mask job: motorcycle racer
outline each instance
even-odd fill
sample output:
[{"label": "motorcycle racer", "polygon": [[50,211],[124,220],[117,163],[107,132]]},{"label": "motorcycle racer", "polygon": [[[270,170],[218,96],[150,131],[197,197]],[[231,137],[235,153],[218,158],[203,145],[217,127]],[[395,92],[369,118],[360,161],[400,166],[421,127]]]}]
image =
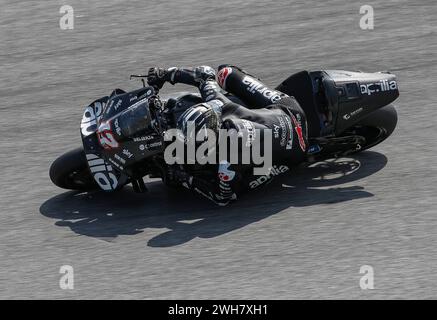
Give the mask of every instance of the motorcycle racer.
[{"label": "motorcycle racer", "polygon": [[[267,175],[259,176],[253,175],[253,165],[232,164],[227,161],[222,161],[212,170],[216,173],[209,176],[201,175],[191,175],[181,166],[176,165],[166,166],[164,180],[168,183],[182,185],[187,188],[193,190],[220,205],[226,205],[232,200],[236,199],[238,194],[246,190],[255,189],[272,181],[273,177],[289,170],[289,166],[295,165],[303,161],[307,147],[307,126],[305,114],[295,99],[283,93],[269,88],[263,83],[238,67],[227,65],[220,65],[217,76],[213,68],[206,66],[201,66],[193,68],[150,68],[148,74],[148,84],[159,89],[167,82],[172,84],[181,83],[196,86],[199,90],[204,102],[193,106],[184,112],[179,118],[177,128],[186,133],[187,122],[194,121],[197,130],[202,126],[217,132],[218,129],[234,129],[238,132],[259,129],[262,135],[263,129],[270,129],[275,133],[272,140],[272,150],[273,166]],[[244,105],[234,102],[225,93],[230,93],[239,98]],[[262,139],[261,136],[254,139]]]}]

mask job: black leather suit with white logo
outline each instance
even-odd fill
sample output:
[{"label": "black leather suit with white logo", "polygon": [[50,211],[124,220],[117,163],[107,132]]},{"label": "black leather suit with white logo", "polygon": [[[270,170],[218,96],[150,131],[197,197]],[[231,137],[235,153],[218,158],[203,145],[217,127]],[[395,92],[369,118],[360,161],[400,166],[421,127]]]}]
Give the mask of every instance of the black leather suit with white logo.
[{"label": "black leather suit with white logo", "polygon": [[180,83],[196,86],[199,90],[204,102],[193,106],[185,111],[178,119],[177,126],[183,133],[189,121],[194,121],[198,127],[206,127],[216,132],[220,129],[233,129],[240,133],[248,135],[254,141],[264,141],[264,129],[271,129],[272,156],[273,164],[269,173],[264,175],[253,175],[253,168],[257,165],[253,163],[246,164],[238,163],[226,159],[210,167],[211,175],[204,175],[186,174],[191,170],[184,170],[184,166],[177,165],[169,166],[173,172],[172,176],[181,184],[212,200],[220,205],[225,205],[230,201],[236,199],[241,192],[259,187],[268,183],[276,176],[289,170],[290,166],[296,165],[304,160],[308,145],[307,138],[307,126],[305,114],[295,99],[285,94],[269,88],[260,81],[237,67],[224,65],[219,67],[218,74],[212,68],[205,66],[193,68],[171,68],[166,70],[154,68],[149,70],[150,79],[149,83],[158,82]]}]

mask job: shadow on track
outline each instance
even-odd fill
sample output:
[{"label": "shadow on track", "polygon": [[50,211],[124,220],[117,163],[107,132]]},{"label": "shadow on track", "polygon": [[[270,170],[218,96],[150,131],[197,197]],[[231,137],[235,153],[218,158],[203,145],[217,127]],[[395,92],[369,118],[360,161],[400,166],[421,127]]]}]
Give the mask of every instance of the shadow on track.
[{"label": "shadow on track", "polygon": [[137,195],[129,186],[112,195],[101,192],[90,193],[66,192],[49,199],[40,206],[40,213],[56,220],[55,225],[69,228],[77,234],[111,240],[120,235],[132,235],[140,233],[147,228],[170,229],[148,240],[148,245],[154,247],[167,247],[183,244],[195,238],[212,238],[243,227],[268,217],[291,207],[301,207],[340,202],[374,196],[359,186],[333,187],[340,184],[349,183],[373,174],[386,166],[387,159],[384,155],[370,150],[347,158],[322,162],[306,167],[295,168],[293,172],[279,179],[264,189],[245,194],[236,202],[224,207],[219,207],[184,190],[170,191],[158,180],[148,183],[149,192]]}]

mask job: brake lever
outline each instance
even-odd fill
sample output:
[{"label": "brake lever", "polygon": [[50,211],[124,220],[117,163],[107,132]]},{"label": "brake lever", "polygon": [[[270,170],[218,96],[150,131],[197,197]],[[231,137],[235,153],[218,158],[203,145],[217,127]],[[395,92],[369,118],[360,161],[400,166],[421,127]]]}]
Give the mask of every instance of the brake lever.
[{"label": "brake lever", "polygon": [[144,88],[145,87],[146,87],[145,79],[149,78],[148,77],[148,75],[139,75],[131,74],[129,78],[129,80],[132,80],[134,78],[140,78]]}]

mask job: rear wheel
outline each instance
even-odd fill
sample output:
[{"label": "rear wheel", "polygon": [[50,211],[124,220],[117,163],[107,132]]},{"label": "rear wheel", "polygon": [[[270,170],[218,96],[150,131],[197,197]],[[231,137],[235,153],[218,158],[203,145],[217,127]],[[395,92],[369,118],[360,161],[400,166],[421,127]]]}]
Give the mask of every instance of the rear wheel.
[{"label": "rear wheel", "polygon": [[49,171],[50,178],[55,185],[61,188],[82,191],[86,191],[98,189],[98,186],[91,174],[88,167],[85,154],[83,148],[79,147],[64,154],[57,158],[52,164]]},{"label": "rear wheel", "polygon": [[388,105],[384,107],[373,112],[363,119],[353,127],[346,132],[345,135],[355,135],[360,136],[365,138],[365,142],[360,149],[353,152],[354,153],[362,151],[370,148],[380,143],[389,137],[393,132],[396,126],[397,122],[397,114],[396,110],[393,105]]},{"label": "rear wheel", "polygon": [[339,136],[335,137],[326,137],[314,138],[309,143],[321,150],[308,154],[308,162],[312,162],[321,161],[330,158],[336,158],[360,152],[370,148],[380,143],[389,137],[393,132],[397,123],[397,113],[393,105],[388,105],[375,111],[350,128]]}]

